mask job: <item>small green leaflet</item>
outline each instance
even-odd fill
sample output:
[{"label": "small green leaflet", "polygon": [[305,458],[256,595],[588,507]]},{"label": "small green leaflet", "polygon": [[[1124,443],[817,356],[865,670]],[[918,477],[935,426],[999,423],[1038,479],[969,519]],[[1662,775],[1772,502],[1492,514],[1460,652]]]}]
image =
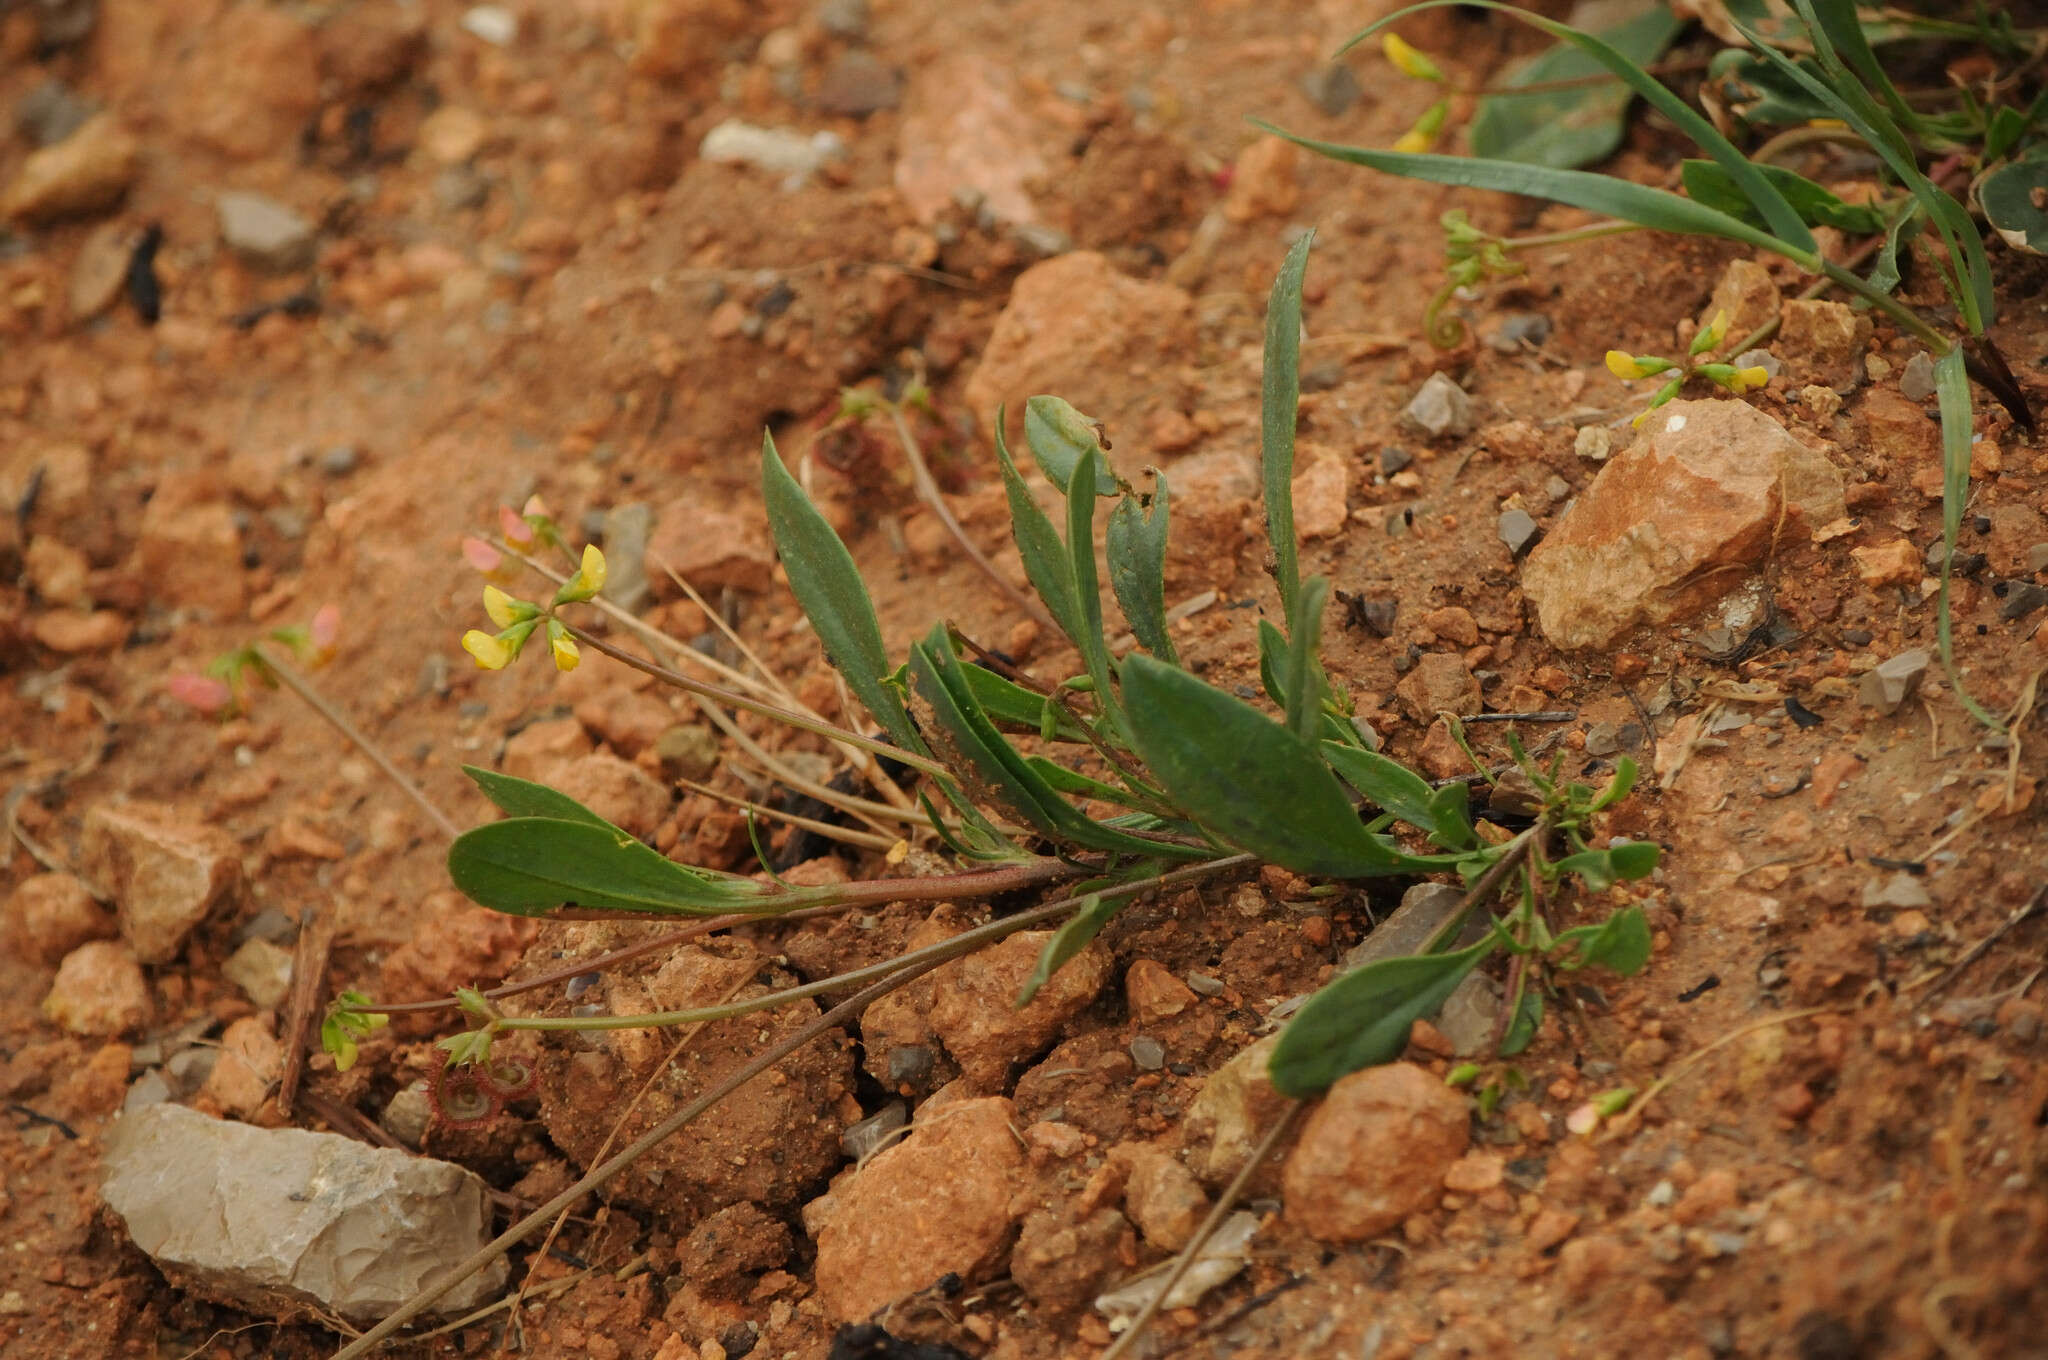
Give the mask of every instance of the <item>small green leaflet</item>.
[{"label": "small green leaflet", "polygon": [[1016,1004],[1019,1009],[1027,1005],[1057,970],[1086,948],[1129,900],[1126,896],[1105,900],[1098,894],[1090,894],[1075,915],[1057,929],[1042,950],[1033,971],[1021,990]]},{"label": "small green leaflet", "polygon": [[1271,1080],[1280,1093],[1297,1098],[1313,1097],[1350,1072],[1393,1060],[1404,1050],[1414,1020],[1433,1014],[1462,980],[1496,945],[1491,938],[1456,953],[1398,957],[1377,961],[1341,977],[1308,999],[1283,1031],[1269,1065]]},{"label": "small green leaflet", "polygon": [[[1468,132],[1473,155],[1567,169],[1578,168],[1605,159],[1620,146],[1625,130],[1625,113],[1635,93],[1619,80],[1521,94],[1505,93],[1482,98]],[[1683,25],[1665,5],[1654,0],[1635,15],[1598,33],[1613,49],[1644,68],[1662,56]],[[1509,87],[1551,84],[1601,75],[1604,69],[1588,54],[1562,41],[1532,61],[1513,70],[1504,83]]]}]

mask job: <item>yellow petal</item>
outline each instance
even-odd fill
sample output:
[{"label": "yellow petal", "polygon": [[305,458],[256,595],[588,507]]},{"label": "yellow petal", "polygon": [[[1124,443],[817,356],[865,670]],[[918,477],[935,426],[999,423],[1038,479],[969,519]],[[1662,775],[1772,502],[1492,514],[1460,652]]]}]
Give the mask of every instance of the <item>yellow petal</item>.
[{"label": "yellow petal", "polygon": [[579,573],[590,593],[594,594],[602,591],[607,577],[607,563],[601,550],[596,545],[586,545],[583,550]]},{"label": "yellow petal", "polygon": [[1411,77],[1439,82],[1444,80],[1444,75],[1432,60],[1397,35],[1390,32],[1384,36],[1382,45],[1385,56],[1402,73]]},{"label": "yellow petal", "polygon": [[1769,381],[1769,372],[1764,366],[1754,366],[1737,370],[1735,378],[1737,392],[1742,392],[1766,386]]},{"label": "yellow petal", "polygon": [[471,629],[463,635],[462,646],[475,660],[480,669],[501,670],[513,659],[512,649],[498,636]]},{"label": "yellow petal", "polygon": [[1416,154],[1427,152],[1432,144],[1432,139],[1423,133],[1411,130],[1395,142],[1392,149],[1398,152]]},{"label": "yellow petal", "polygon": [[492,622],[501,629],[510,628],[519,618],[513,608],[514,600],[494,585],[486,585],[483,592],[484,609]]},{"label": "yellow petal", "polygon": [[550,637],[550,644],[552,657],[558,670],[565,672],[575,669],[580,662],[579,650],[573,638],[564,635]]},{"label": "yellow petal", "polygon": [[1617,377],[1624,380],[1633,380],[1644,376],[1634,357],[1625,352],[1617,350],[1608,350],[1605,356],[1605,364],[1609,371]]}]

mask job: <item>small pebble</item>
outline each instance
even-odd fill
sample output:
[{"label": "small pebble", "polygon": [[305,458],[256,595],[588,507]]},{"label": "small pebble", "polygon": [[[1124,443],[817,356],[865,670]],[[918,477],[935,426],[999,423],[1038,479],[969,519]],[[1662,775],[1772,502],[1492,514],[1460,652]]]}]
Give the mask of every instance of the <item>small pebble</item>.
[{"label": "small pebble", "polygon": [[1736,356],[1732,363],[1738,368],[1762,367],[1770,379],[1776,379],[1783,371],[1782,361],[1770,351],[1762,349],[1755,349]]},{"label": "small pebble", "polygon": [[1131,1042],[1130,1053],[1134,1063],[1141,1071],[1158,1071],[1165,1065],[1166,1048],[1159,1040],[1146,1036],[1139,1036]]},{"label": "small pebble", "polygon": [[1900,394],[1913,401],[1924,401],[1933,397],[1936,391],[1933,359],[1922,351],[1909,359],[1901,371],[1899,385]]},{"label": "small pebble", "polygon": [[1527,511],[1518,508],[1501,512],[1498,523],[1498,537],[1518,559],[1533,546],[1539,534],[1539,527],[1534,519]]},{"label": "small pebble", "polygon": [[1507,315],[1488,341],[1490,347],[1498,352],[1508,354],[1519,353],[1529,348],[1539,348],[1547,342],[1553,332],[1553,323],[1547,315],[1535,312],[1518,312]]},{"label": "small pebble", "polygon": [[1332,64],[1317,68],[1302,77],[1298,83],[1305,96],[1326,116],[1337,117],[1349,111],[1358,101],[1361,91],[1357,78],[1347,65]]},{"label": "small pebble", "polygon": [[353,445],[338,445],[324,451],[320,456],[318,465],[321,472],[327,476],[336,478],[348,476],[356,470],[360,460],[359,450]]},{"label": "small pebble", "polygon": [[1577,456],[1595,462],[1606,460],[1612,454],[1613,434],[1606,426],[1596,424],[1581,427],[1577,432],[1574,443],[1574,451]]},{"label": "small pebble", "polygon": [[1184,976],[1184,980],[1191,990],[1200,995],[1213,997],[1221,995],[1225,989],[1224,982],[1214,977],[1199,973],[1190,972]]},{"label": "small pebble", "polygon": [[517,38],[519,25],[516,15],[506,8],[494,5],[479,5],[471,8],[463,14],[459,24],[463,30],[485,42],[501,47],[509,46]]},{"label": "small pebble", "polygon": [[891,1100],[874,1113],[846,1127],[840,1138],[841,1147],[847,1156],[857,1162],[863,1161],[877,1151],[889,1145],[909,1121],[908,1108],[902,1100]]},{"label": "small pebble", "polygon": [[815,16],[820,26],[835,37],[852,40],[864,37],[868,26],[870,14],[867,0],[822,0],[815,10]]}]

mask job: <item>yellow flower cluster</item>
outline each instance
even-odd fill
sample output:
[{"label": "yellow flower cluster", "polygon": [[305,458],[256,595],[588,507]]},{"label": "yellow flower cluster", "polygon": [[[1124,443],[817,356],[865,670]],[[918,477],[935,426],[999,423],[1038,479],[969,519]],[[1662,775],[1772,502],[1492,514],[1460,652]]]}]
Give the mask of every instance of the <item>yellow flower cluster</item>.
[{"label": "yellow flower cluster", "polygon": [[568,627],[554,615],[553,609],[563,604],[590,600],[604,588],[608,568],[601,550],[589,544],[583,550],[577,573],[559,589],[547,611],[531,602],[512,597],[496,585],[486,584],[483,594],[484,611],[498,630],[495,634],[473,629],[463,634],[462,645],[481,669],[501,670],[516,659],[536,630],[545,622],[550,655],[559,670],[570,671],[580,663],[580,651]]}]

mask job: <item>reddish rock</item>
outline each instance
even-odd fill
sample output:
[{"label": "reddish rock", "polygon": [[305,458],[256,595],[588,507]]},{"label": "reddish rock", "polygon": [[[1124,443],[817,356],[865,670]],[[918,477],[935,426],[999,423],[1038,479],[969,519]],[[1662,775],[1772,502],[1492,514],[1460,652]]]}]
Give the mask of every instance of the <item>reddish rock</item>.
[{"label": "reddish rock", "polygon": [[1442,1193],[1444,1175],[1465,1151],[1469,1141],[1468,1101],[1427,1071],[1405,1062],[1364,1069],[1336,1082],[1308,1119],[1282,1173],[1287,1217],[1309,1235],[1330,1242],[1363,1241],[1390,1230],[1410,1216],[1433,1207]]},{"label": "reddish rock", "polygon": [[157,963],[174,958],[188,934],[217,908],[238,896],[243,881],[239,845],[220,828],[182,821],[170,808],[139,802],[98,805],[87,812],[80,844],[81,875],[115,902],[121,933],[142,962]]},{"label": "reddish rock", "polygon": [[129,1045],[117,1041],[102,1045],[85,1063],[67,1072],[52,1090],[52,1102],[63,1117],[73,1120],[104,1117],[119,1108],[126,1093],[132,1057]]},{"label": "reddish rock", "polygon": [[1421,624],[1438,638],[1463,647],[1476,646],[1479,640],[1478,626],[1470,611],[1460,606],[1449,606],[1425,612],[1420,619]]},{"label": "reddish rock", "polygon": [[[1034,394],[1057,393],[1097,418],[1110,419],[1113,404],[1131,402],[1133,387],[1145,391],[1147,405],[1157,404],[1160,375],[1183,362],[1192,323],[1191,298],[1171,285],[1138,281],[1119,272],[1099,253],[1076,250],[1036,265],[1019,276],[965,392],[965,401],[978,420],[991,420],[999,404],[1008,406],[1013,440],[1021,437],[1025,401]],[[1133,448],[1127,475],[1139,473],[1143,455]]]},{"label": "reddish rock", "polygon": [[222,1036],[219,1057],[201,1088],[200,1097],[220,1110],[246,1120],[255,1115],[265,1103],[282,1067],[283,1046],[262,1020],[246,1016],[231,1023]]},{"label": "reddish rock", "polygon": [[1149,1244],[1165,1252],[1180,1251],[1189,1241],[1210,1209],[1209,1198],[1188,1168],[1178,1158],[1155,1148],[1125,1145],[1113,1154],[1128,1163],[1129,1171],[1124,1193],[1126,1210]]},{"label": "reddish rock", "polygon": [[574,709],[576,720],[620,755],[629,759],[656,745],[665,731],[677,726],[677,714],[664,698],[652,692],[617,687],[579,702]]},{"label": "reddish rock", "polygon": [[1439,719],[1430,725],[1416,754],[1416,762],[1423,772],[1433,779],[1447,779],[1472,772],[1472,762],[1456,741],[1446,720]]},{"label": "reddish rock", "polygon": [[1024,97],[1013,70],[978,53],[954,52],[932,61],[912,63],[900,129],[894,181],[900,195],[920,222],[930,224],[952,209],[961,191],[974,192],[998,220],[1030,224],[1039,218],[1028,186],[1048,171],[1039,149],[1041,130],[1024,110]]},{"label": "reddish rock", "polygon": [[68,873],[43,873],[24,878],[7,898],[1,932],[8,947],[41,965],[53,965],[80,946],[90,941],[112,939],[118,934],[113,914],[96,902],[83,881]]},{"label": "reddish rock", "polygon": [[132,631],[132,624],[126,617],[110,610],[84,611],[66,609],[47,611],[36,616],[32,628],[36,641],[51,651],[66,655],[115,650],[124,644]]},{"label": "reddish rock", "polygon": [[72,1034],[108,1036],[135,1031],[148,1024],[154,1012],[150,994],[134,952],[122,943],[97,940],[80,946],[61,961],[50,990],[42,1002],[43,1015]]},{"label": "reddish rock", "polygon": [[1237,158],[1223,207],[1224,215],[1232,222],[1245,223],[1261,217],[1285,217],[1294,212],[1301,200],[1297,174],[1301,151],[1296,144],[1275,136],[1263,136],[1247,147]]},{"label": "reddish rock", "polygon": [[1939,425],[1927,409],[1890,388],[1873,387],[1863,394],[1859,408],[1864,435],[1870,450],[1886,463],[1902,466],[1908,473],[1931,467],[1939,477],[1942,458]]},{"label": "reddish rock", "polygon": [[1292,483],[1292,495],[1296,513],[1297,535],[1304,541],[1338,536],[1348,523],[1348,494],[1350,471],[1344,459],[1332,453],[1326,453],[1294,476]]},{"label": "reddish rock", "polygon": [[536,922],[478,908],[452,889],[432,893],[421,907],[411,939],[387,956],[382,966],[379,995],[396,1000],[419,1000],[449,997],[457,987],[492,985],[511,970],[539,929]]},{"label": "reddish rock", "polygon": [[1256,537],[1262,543],[1263,526],[1256,504],[1259,490],[1257,462],[1234,448],[1216,448],[1186,457],[1173,466],[1170,477],[1172,526],[1166,572],[1170,598],[1207,588],[1226,589],[1238,574],[1241,560]]},{"label": "reddish rock", "polygon": [[341,90],[353,94],[369,93],[393,84],[409,72],[425,50],[427,33],[424,17],[391,0],[353,5],[330,14],[317,30],[320,71]]},{"label": "reddish rock", "polygon": [[1091,1002],[1112,977],[1112,956],[1096,944],[1072,958],[1041,987],[1029,1005],[1019,1008],[1015,1003],[1053,932],[1022,932],[937,970],[930,1019],[933,1028],[966,1077],[980,1090],[995,1090],[1006,1082],[1013,1065],[1030,1059],[1051,1045],[1064,1025]]},{"label": "reddish rock", "polygon": [[168,606],[205,608],[224,620],[240,614],[246,600],[240,536],[231,507],[221,500],[202,499],[203,491],[198,485],[166,482],[145,508],[136,549],[136,565],[155,599]]},{"label": "reddish rock", "polygon": [[954,1101],[920,1116],[906,1139],[878,1154],[805,1213],[816,1224],[818,1296],[832,1319],[858,1322],[954,1273],[970,1284],[993,1277],[1004,1267],[1017,1219],[1010,1206],[1026,1179],[1026,1158],[1011,1128],[1014,1112],[1010,1100],[994,1097]]},{"label": "reddish rock", "polygon": [[1559,1277],[1567,1298],[1576,1301],[1585,1300],[1601,1284],[1624,1267],[1631,1251],[1619,1238],[1604,1234],[1567,1242],[1559,1252]]},{"label": "reddish rock", "polygon": [[1453,653],[1427,653],[1420,657],[1410,672],[1396,685],[1396,692],[1413,718],[1420,722],[1430,722],[1447,712],[1463,718],[1480,712],[1483,706],[1480,685],[1462,658]]},{"label": "reddish rock", "polygon": [[650,836],[670,815],[672,806],[669,792],[637,767],[616,756],[594,753],[559,766],[549,782],[560,792],[579,801],[596,814],[637,837]]},{"label": "reddish rock", "polygon": [[45,535],[36,535],[30,539],[23,557],[23,567],[29,583],[41,601],[49,604],[87,609],[91,602],[87,586],[91,567],[86,555],[67,544]]},{"label": "reddish rock", "polygon": [[631,67],[636,73],[666,79],[683,79],[702,76],[716,69],[727,46],[747,29],[751,12],[743,0],[637,0],[626,7],[633,23],[633,53]]},{"label": "reddish rock", "polygon": [[266,834],[264,840],[265,847],[274,858],[334,861],[342,859],[347,853],[343,844],[299,817],[287,816],[274,825]]},{"label": "reddish rock", "polygon": [[1869,588],[1915,585],[1922,577],[1922,561],[1920,552],[1906,539],[1893,539],[1878,543],[1851,549],[1850,555],[1860,580]]},{"label": "reddish rock", "polygon": [[1551,642],[1566,649],[1609,646],[1637,624],[1665,622],[1714,601],[1744,578],[1738,569],[1761,559],[1776,532],[1805,532],[1844,515],[1841,473],[1825,458],[1800,444],[1776,421],[1740,400],[1675,401],[1652,415],[1633,447],[1612,459],[1524,563],[1521,584]]},{"label": "reddish rock", "polygon": [[1197,1003],[1196,994],[1163,964],[1153,959],[1143,958],[1134,961],[1127,970],[1124,983],[1127,1006],[1133,1019],[1140,1025],[1154,1025],[1179,1014]]},{"label": "reddish rock", "polygon": [[319,106],[321,95],[319,57],[312,32],[286,10],[260,5],[234,5],[222,14],[215,31],[196,43],[175,96],[173,124],[183,136],[194,137],[232,158],[252,159],[292,147]]},{"label": "reddish rock", "polygon": [[708,504],[695,495],[671,502],[660,510],[645,555],[647,577],[659,599],[681,598],[683,593],[670,576],[671,569],[701,593],[713,597],[722,587],[751,592],[765,591],[773,581],[775,553],[764,512],[753,506],[742,509]]},{"label": "reddish rock", "polygon": [[1466,1194],[1480,1194],[1500,1186],[1504,1178],[1504,1161],[1499,1155],[1485,1153],[1469,1153],[1452,1164],[1443,1177],[1444,1188],[1452,1192]]},{"label": "reddish rock", "polygon": [[1684,1226],[1701,1225],[1736,1207],[1740,1203],[1739,1181],[1735,1172],[1726,1168],[1719,1168],[1705,1173],[1683,1192],[1671,1211],[1672,1220]]},{"label": "reddish rock", "polygon": [[534,782],[550,783],[558,770],[574,760],[590,755],[594,748],[581,723],[573,718],[561,718],[532,723],[510,738],[506,745],[501,764],[504,773]]},{"label": "reddish rock", "polygon": [[1038,1307],[1058,1311],[1073,1310],[1089,1302],[1122,1267],[1123,1253],[1131,1236],[1130,1224],[1113,1208],[1099,1208],[1079,1218],[1064,1212],[1040,1209],[1025,1218],[1010,1263],[1010,1275]]},{"label": "reddish rock", "polygon": [[96,212],[115,205],[138,173],[140,144],[112,113],[101,113],[90,119],[62,141],[31,154],[0,198],[0,218],[39,223]]},{"label": "reddish rock", "polygon": [[1864,352],[1874,330],[1870,317],[1840,302],[1796,299],[1783,302],[1778,351],[1801,381],[1847,392],[1862,381],[1864,374]]},{"label": "reddish rock", "polygon": [[1778,318],[1781,297],[1768,269],[1756,260],[1742,257],[1729,262],[1709,302],[1697,319],[1701,331],[1711,325],[1717,315],[1726,314],[1727,322],[1722,344],[1708,353],[1719,356],[1732,356],[1732,348],[1763,325]]}]

